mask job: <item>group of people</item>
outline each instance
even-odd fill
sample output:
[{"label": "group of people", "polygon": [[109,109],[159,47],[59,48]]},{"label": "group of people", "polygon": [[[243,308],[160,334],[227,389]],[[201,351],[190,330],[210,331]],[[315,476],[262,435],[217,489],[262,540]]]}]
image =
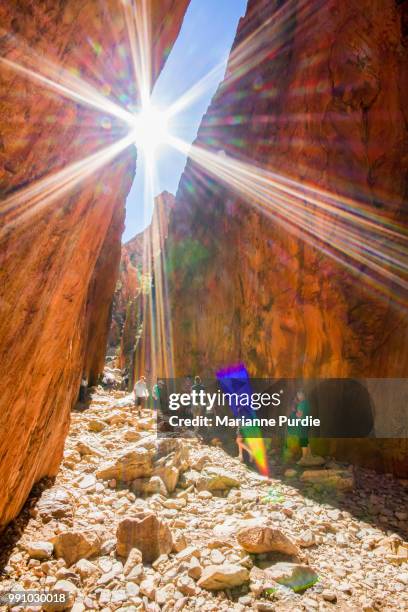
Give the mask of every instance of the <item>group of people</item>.
[{"label": "group of people", "polygon": [[[321,465],[325,462],[324,458],[314,455],[311,450],[309,436],[309,430],[307,426],[299,425],[294,426],[288,426],[285,435],[282,449],[282,453],[284,462],[293,462],[299,455],[299,450],[301,454],[300,458],[296,461],[299,466],[317,466]],[[310,404],[303,390],[299,390],[296,394],[290,409],[289,419],[293,422],[304,418],[310,416],[311,410]],[[245,439],[241,432],[242,431],[238,431],[236,441],[238,448],[238,456],[241,462],[245,462],[254,463],[254,455],[251,449],[250,439]]]},{"label": "group of people", "polygon": [[[148,406],[150,398],[153,400],[153,406],[157,407],[160,401],[163,382],[158,380],[156,382],[153,386],[150,393],[145,376],[141,376],[136,382],[134,386],[133,391],[135,402],[135,407],[137,408],[139,415],[142,408]],[[199,392],[204,389],[200,376],[195,376],[193,383],[188,385],[186,392],[191,393],[191,391]],[[192,406],[192,416],[196,416],[194,408]],[[201,409],[200,405],[197,409]]]},{"label": "group of people", "polygon": [[137,410],[139,415],[141,414],[141,410],[148,405],[151,396],[152,399],[155,406],[160,399],[160,389],[159,382],[156,382],[153,386],[150,394],[147,384],[145,376],[141,376],[136,382],[133,389],[135,404]]},{"label": "group of people", "polygon": [[[324,461],[321,457],[317,457],[312,454],[309,442],[309,432],[307,427],[299,425],[288,427],[285,438],[283,454],[285,460],[291,460],[298,455],[300,449],[301,456],[297,463],[304,466],[313,465],[318,465]],[[152,401],[154,407],[158,406],[160,399],[160,385],[159,380],[154,384],[150,394],[147,384],[145,376],[141,376],[136,382],[133,389],[136,408],[140,416],[142,408],[149,406],[149,400]],[[310,405],[303,390],[299,390],[296,395],[292,404],[289,419],[301,419],[310,415]],[[238,451],[238,458],[243,462],[254,463],[254,456],[249,443],[244,437],[239,428],[236,434],[236,443]],[[196,375],[192,380],[192,377],[188,377],[185,391],[189,393],[195,391],[198,393],[205,388],[202,383],[200,376]],[[189,411],[192,417],[197,416],[202,412],[202,406],[192,406]]]}]

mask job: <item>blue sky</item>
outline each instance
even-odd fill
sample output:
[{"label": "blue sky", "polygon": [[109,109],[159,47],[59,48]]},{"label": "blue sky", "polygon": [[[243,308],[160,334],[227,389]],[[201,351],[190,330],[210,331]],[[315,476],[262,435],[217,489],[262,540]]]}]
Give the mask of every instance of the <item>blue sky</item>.
[{"label": "blue sky", "polygon": [[[181,31],[154,89],[152,99],[155,106],[165,108],[217,66],[219,66],[199,98],[181,112],[171,123],[171,131],[177,136],[190,143],[194,141],[201,120],[223,76],[230,49],[234,39],[239,19],[245,12],[247,0],[191,0]],[[122,238],[125,242],[142,230],[150,223],[152,207],[144,204],[143,156],[139,155],[135,180],[127,199],[126,208],[126,227]],[[186,162],[185,156],[169,147],[163,147],[157,159],[156,170],[155,196],[165,190],[175,193]]]}]

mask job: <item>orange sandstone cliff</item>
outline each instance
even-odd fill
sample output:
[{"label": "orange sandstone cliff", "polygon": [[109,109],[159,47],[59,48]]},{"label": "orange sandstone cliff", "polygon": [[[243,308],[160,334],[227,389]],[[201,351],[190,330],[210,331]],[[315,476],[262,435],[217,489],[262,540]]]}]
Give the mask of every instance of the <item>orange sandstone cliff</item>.
[{"label": "orange sandstone cliff", "polygon": [[[138,47],[137,30],[129,14],[129,4],[116,0],[44,0],[14,0],[0,3],[0,190],[2,223],[0,230],[0,345],[2,372],[0,379],[1,410],[0,415],[0,528],[18,513],[33,484],[42,477],[54,475],[58,468],[68,427],[70,409],[75,401],[82,372],[94,381],[102,369],[109,324],[109,315],[120,256],[125,200],[134,176],[136,154],[132,145],[100,166],[101,156],[89,157],[111,146],[127,134],[123,122],[100,110],[64,96],[21,71],[21,66],[78,92],[87,100],[100,96],[124,108],[137,106],[138,95],[130,49]],[[150,0],[143,4],[147,8],[152,80],[156,77],[179,31],[189,0]],[[82,88],[84,82],[93,89]]]},{"label": "orange sandstone cliff", "polygon": [[[390,259],[406,260],[406,180],[408,165],[407,105],[403,102],[408,83],[408,5],[390,0],[371,1],[331,0],[309,2],[250,0],[245,17],[241,20],[225,77],[203,120],[195,143],[202,152],[192,152],[176,196],[176,203],[169,230],[168,255],[172,271],[170,289],[175,367],[178,374],[196,373],[212,375],[219,369],[242,361],[253,376],[395,378],[408,377],[407,276]],[[374,441],[363,456],[366,463],[404,475],[408,473],[408,449],[406,439],[395,442]],[[402,414],[385,400],[376,407],[378,417],[401,422]],[[381,227],[397,231],[389,240]]]},{"label": "orange sandstone cliff", "polygon": [[[156,333],[150,312],[153,307],[151,300],[151,292],[155,293],[156,282],[155,273],[162,274],[161,256],[168,232],[168,225],[170,213],[174,206],[175,199],[173,195],[165,191],[155,198],[152,219],[148,227],[122,246],[120,272],[114,297],[112,312],[112,319],[109,340],[110,353],[117,352],[119,367],[126,367],[130,374],[130,381],[141,374],[155,370],[150,351],[150,337]],[[149,357],[146,356],[146,350],[149,350]]]}]

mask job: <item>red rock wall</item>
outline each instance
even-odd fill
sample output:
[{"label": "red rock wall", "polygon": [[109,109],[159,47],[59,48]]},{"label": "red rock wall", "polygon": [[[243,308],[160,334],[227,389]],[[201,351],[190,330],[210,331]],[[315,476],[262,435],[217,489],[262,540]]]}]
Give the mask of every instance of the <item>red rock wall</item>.
[{"label": "red rock wall", "polygon": [[[121,123],[51,92],[1,62],[0,67],[0,192],[3,225],[0,230],[1,279],[0,284],[0,346],[2,370],[0,381],[0,479],[2,486],[0,505],[0,528],[18,513],[34,482],[57,472],[68,427],[70,409],[75,401],[83,366],[93,379],[102,368],[108,325],[109,310],[119,258],[125,199],[134,176],[135,160],[134,148],[129,148],[108,164],[77,184],[59,192],[49,201],[42,191],[34,202],[33,191],[42,179],[116,141],[124,132]],[[14,0],[0,3],[0,57],[38,69],[48,61],[82,79],[116,103],[136,102],[137,98],[122,1],[110,0],[102,3],[97,0]],[[155,78],[179,30],[189,0],[152,0],[145,5],[151,8],[153,74]],[[56,187],[63,186],[61,177]]]},{"label": "red rock wall", "polygon": [[[190,160],[180,183],[170,227],[168,256],[175,271],[171,280],[171,301],[175,363],[177,373],[213,374],[218,368],[243,361],[252,375],[283,377],[407,377],[408,371],[406,292],[381,277],[381,295],[368,284],[364,273],[368,273],[378,286],[379,278],[361,264],[352,274],[345,264],[354,263],[344,254],[342,265],[323,251],[331,246],[319,239],[314,247],[282,224],[294,209],[289,199],[285,214],[280,216],[273,201],[261,214],[258,199],[237,194],[228,183]],[[407,110],[404,100],[408,75],[407,4],[386,0],[356,2],[340,0],[304,2],[250,0],[246,16],[241,21],[225,78],[202,122],[196,143],[207,151],[237,159],[295,181],[297,187],[306,185],[329,191],[340,202],[343,197],[352,198],[360,216],[378,214],[388,221],[407,227],[406,180],[408,163]],[[404,474],[408,469],[406,441],[401,441],[398,452],[405,454],[405,461],[394,462],[391,448],[384,467]],[[315,205],[300,199],[318,224],[326,220]],[[390,412],[392,420],[402,417],[385,404],[379,410]],[[341,235],[336,223],[332,224],[333,240]],[[251,181],[252,188],[262,187],[257,174]],[[232,180],[241,176],[235,171]]]},{"label": "red rock wall", "polygon": [[[110,350],[116,349],[119,355],[119,366],[128,368],[131,375],[131,380],[144,372],[155,370],[156,366],[151,363],[153,358],[150,352],[150,336],[155,334],[156,330],[151,318],[151,308],[150,295],[151,287],[155,282],[155,272],[162,274],[161,261],[162,250],[168,233],[169,217],[174,206],[175,199],[173,195],[168,192],[164,192],[155,198],[154,208],[151,224],[143,231],[123,245],[122,249],[119,278],[114,298],[110,338]],[[148,350],[149,356],[145,355]]]},{"label": "red rock wall", "polygon": [[87,305],[87,336],[84,370],[90,385],[95,385],[104,368],[107,338],[111,321],[112,296],[114,294],[121,253],[121,245],[118,239],[122,232],[124,217],[124,211],[122,207],[117,207],[114,211],[113,217],[98,258],[88,292]]}]

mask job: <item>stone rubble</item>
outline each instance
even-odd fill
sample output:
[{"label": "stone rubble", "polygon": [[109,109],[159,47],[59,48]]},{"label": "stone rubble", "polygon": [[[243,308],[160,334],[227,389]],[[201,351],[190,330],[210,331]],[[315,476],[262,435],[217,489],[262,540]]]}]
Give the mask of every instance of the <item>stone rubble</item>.
[{"label": "stone rubble", "polygon": [[[74,411],[61,469],[55,481],[40,482],[20,515],[2,535],[0,589],[59,589],[67,593],[73,612],[91,610],[168,612],[179,611],[232,612],[257,611],[336,610],[388,611],[408,609],[408,560],[407,525],[408,488],[391,477],[330,462],[329,468],[289,468],[271,460],[271,478],[263,477],[217,447],[207,446],[195,439],[156,439],[154,416],[147,408],[139,420],[128,396],[118,390],[97,388],[87,411]],[[46,610],[62,609],[47,605]]]}]

